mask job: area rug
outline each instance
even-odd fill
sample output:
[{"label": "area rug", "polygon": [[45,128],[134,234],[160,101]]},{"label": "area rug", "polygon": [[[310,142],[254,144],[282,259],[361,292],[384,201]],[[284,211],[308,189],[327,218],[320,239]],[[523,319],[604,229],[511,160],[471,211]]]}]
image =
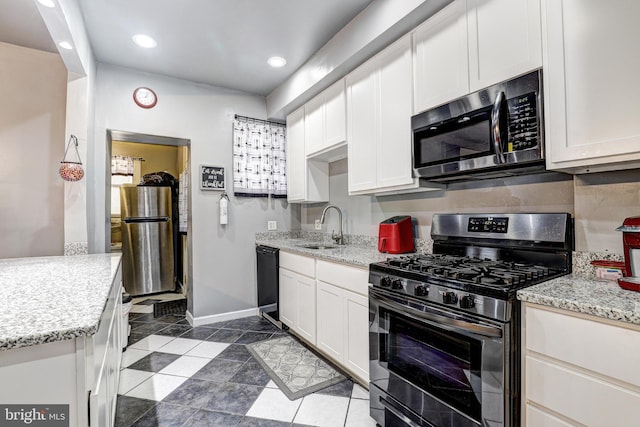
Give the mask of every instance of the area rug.
[{"label": "area rug", "polygon": [[291,336],[282,336],[246,345],[247,349],[289,399],[294,400],[347,379],[345,377]]},{"label": "area rug", "polygon": [[179,299],[166,301],[156,302],[153,305],[153,311],[154,317],[157,317],[165,315],[185,315],[187,307],[187,302],[186,298],[182,298],[184,299]]}]

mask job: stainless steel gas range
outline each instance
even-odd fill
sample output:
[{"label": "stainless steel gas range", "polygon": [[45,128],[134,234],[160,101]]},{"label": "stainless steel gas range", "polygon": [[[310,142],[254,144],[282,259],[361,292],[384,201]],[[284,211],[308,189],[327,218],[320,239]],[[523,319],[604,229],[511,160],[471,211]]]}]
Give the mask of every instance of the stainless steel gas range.
[{"label": "stainless steel gas range", "polygon": [[515,295],[517,290],[571,272],[571,253],[573,246],[572,222],[569,213],[520,213],[516,214],[437,214],[433,217],[431,235],[434,241],[433,254],[403,256],[370,265],[369,290],[370,318],[370,391],[371,415],[380,426],[486,427],[493,426],[513,427],[520,425],[520,308]]}]

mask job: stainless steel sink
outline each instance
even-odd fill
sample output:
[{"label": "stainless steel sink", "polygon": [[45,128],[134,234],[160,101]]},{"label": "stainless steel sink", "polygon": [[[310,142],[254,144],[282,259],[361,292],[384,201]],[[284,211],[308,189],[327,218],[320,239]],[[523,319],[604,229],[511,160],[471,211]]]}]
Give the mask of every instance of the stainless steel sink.
[{"label": "stainless steel sink", "polygon": [[338,245],[317,243],[318,244],[309,244],[297,245],[297,246],[302,248],[315,250],[332,249],[339,248],[339,246]]}]

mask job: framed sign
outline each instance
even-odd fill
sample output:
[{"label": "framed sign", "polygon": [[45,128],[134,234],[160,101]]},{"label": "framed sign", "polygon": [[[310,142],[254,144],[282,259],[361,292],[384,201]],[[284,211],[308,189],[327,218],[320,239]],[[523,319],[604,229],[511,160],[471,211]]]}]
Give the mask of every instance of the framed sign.
[{"label": "framed sign", "polygon": [[216,190],[223,191],[226,189],[225,178],[225,172],[223,167],[200,165],[200,190]]}]

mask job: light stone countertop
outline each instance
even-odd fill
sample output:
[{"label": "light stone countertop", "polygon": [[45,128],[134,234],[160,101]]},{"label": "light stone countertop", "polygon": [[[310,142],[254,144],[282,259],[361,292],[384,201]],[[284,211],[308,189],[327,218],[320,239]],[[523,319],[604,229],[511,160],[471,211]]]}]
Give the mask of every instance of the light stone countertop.
[{"label": "light stone countertop", "polygon": [[580,313],[587,314],[607,319],[620,321],[640,325],[640,292],[631,291],[620,288],[616,282],[601,281],[574,274],[558,278],[517,291],[517,296],[521,301],[554,307]]},{"label": "light stone countertop", "polygon": [[303,245],[316,244],[323,244],[332,245],[332,243],[322,242],[301,238],[284,238],[282,239],[256,239],[256,244],[274,247],[289,252],[324,260],[349,264],[361,267],[368,267],[370,263],[383,261],[390,257],[398,256],[378,252],[377,247],[365,244],[353,244],[341,245],[335,248],[329,249],[310,249],[302,247]]},{"label": "light stone countertop", "polygon": [[86,255],[5,259],[0,260],[0,300],[3,306],[0,312],[0,351],[75,338],[95,334],[121,260],[121,254],[93,254]]},{"label": "light stone countertop", "polygon": [[[640,325],[640,293],[622,289],[614,282],[597,281],[593,277],[593,267],[588,263],[593,259],[618,259],[618,256],[576,252],[574,256],[574,273],[517,291],[518,300],[564,309],[571,311]],[[334,249],[324,249],[318,250],[303,248],[302,245],[322,243],[332,244],[307,237],[291,237],[286,233],[262,233],[256,236],[256,243],[281,249],[290,252],[325,260],[350,264],[366,268],[371,263],[385,260],[390,257],[400,256],[379,253],[375,245],[365,239]]]}]

